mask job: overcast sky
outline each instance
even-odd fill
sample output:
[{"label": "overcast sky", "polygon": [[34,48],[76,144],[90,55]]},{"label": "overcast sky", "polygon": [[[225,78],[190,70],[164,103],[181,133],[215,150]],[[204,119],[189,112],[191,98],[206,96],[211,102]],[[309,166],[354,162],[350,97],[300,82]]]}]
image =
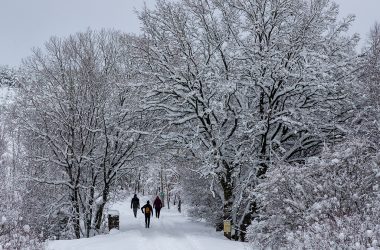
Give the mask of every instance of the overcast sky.
[{"label": "overcast sky", "polygon": [[[41,0],[0,0],[0,65],[16,66],[20,64],[21,59],[29,55],[32,47],[41,47],[52,35],[65,36],[78,31],[83,31],[90,26],[92,29],[111,28],[133,33],[138,33],[140,24],[136,17],[135,10],[140,10],[144,5],[144,1],[149,7],[153,7],[155,0]],[[380,21],[380,0],[336,0],[341,7],[341,15],[354,14],[358,17],[351,32],[358,32],[363,38],[367,35],[370,27],[376,20]]]}]

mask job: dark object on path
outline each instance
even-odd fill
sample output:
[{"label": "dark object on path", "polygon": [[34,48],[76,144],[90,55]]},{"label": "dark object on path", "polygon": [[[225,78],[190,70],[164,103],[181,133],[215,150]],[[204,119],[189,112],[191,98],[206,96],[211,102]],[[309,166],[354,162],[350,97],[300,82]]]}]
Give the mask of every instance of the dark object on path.
[{"label": "dark object on path", "polygon": [[108,211],[108,224],[109,232],[110,230],[115,228],[119,230],[119,212],[116,210],[112,210]]},{"label": "dark object on path", "polygon": [[178,206],[178,212],[181,213],[181,200],[179,197]]},{"label": "dark object on path", "polygon": [[160,196],[157,196],[153,204],[153,208],[155,208],[156,219],[157,217],[158,219],[160,215],[160,211],[163,205],[159,197]]},{"label": "dark object on path", "polygon": [[134,216],[136,219],[137,215],[137,211],[140,207],[139,199],[138,198],[136,194],[134,194],[134,196],[131,201],[131,209],[133,209]]},{"label": "dark object on path", "polygon": [[150,218],[151,214],[153,217],[153,210],[152,206],[151,206],[149,201],[146,202],[148,203],[144,205],[141,209],[142,212],[145,216],[145,227],[148,228],[150,227]]}]

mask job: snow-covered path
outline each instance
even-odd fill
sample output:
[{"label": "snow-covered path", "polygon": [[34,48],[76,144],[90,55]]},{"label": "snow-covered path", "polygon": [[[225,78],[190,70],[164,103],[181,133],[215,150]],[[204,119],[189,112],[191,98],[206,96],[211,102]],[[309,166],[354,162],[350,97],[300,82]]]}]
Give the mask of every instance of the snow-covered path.
[{"label": "snow-covered path", "polygon": [[163,207],[160,219],[151,218],[151,228],[145,229],[143,215],[140,210],[137,219],[133,217],[132,211],[129,207],[130,201],[114,204],[113,208],[119,210],[120,214],[120,231],[111,232],[111,234],[105,235],[101,235],[87,239],[60,241],[51,241],[48,246],[48,250],[130,250],[148,249],[153,250],[234,250],[245,250],[249,249],[248,245],[240,242],[230,241],[224,238],[221,233],[217,233],[212,227],[208,227],[203,223],[197,222],[193,222],[188,218],[183,215],[178,213],[175,209],[168,210]]}]

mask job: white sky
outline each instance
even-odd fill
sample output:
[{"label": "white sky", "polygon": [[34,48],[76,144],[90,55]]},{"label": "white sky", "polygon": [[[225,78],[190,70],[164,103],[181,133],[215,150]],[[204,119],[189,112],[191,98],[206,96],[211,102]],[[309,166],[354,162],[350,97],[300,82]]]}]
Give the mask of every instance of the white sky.
[{"label": "white sky", "polygon": [[359,33],[361,38],[361,43],[362,45],[366,39],[367,41],[368,34],[371,28],[375,22],[380,22],[380,0],[333,0],[340,5],[340,16],[343,17],[349,14],[355,14],[356,19],[351,29],[351,33]]},{"label": "white sky", "polygon": [[[0,65],[5,65],[16,66],[20,64],[21,59],[29,55],[32,47],[41,47],[52,35],[65,36],[80,31],[84,31],[89,27],[93,29],[110,28],[138,34],[140,25],[138,20],[134,11],[139,10],[144,6],[144,1],[149,7],[153,7],[155,0],[40,0],[0,0]],[[357,19],[351,31],[358,33],[365,38],[370,28],[376,20],[380,21],[380,0],[335,0],[341,7],[341,15],[356,14]]]}]

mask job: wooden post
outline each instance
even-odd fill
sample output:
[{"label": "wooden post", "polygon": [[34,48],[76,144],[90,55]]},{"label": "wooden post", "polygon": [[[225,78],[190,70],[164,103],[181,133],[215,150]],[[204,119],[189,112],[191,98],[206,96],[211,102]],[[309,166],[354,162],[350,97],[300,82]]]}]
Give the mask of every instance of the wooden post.
[{"label": "wooden post", "polygon": [[119,230],[119,211],[115,210],[109,210],[108,213],[108,224],[109,232],[110,230],[115,228]]},{"label": "wooden post", "polygon": [[231,220],[224,220],[224,236],[228,238],[229,239],[231,239]]}]

